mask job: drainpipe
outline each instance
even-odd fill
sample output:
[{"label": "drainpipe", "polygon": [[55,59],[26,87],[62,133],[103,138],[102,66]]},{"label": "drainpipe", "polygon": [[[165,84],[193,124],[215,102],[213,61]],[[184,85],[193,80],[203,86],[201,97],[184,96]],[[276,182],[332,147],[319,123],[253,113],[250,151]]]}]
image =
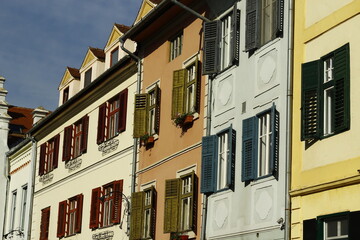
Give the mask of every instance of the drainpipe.
[{"label": "drainpipe", "polygon": [[3,224],[3,228],[2,232],[3,236],[0,236],[1,239],[3,239],[3,237],[5,234],[5,228],[7,216],[8,210],[7,212],[8,197],[10,185],[10,177],[9,168],[8,163],[7,165],[8,160],[5,154],[5,169],[4,169],[6,172],[6,187],[5,198],[4,215]]},{"label": "drainpipe", "polygon": [[198,18],[202,19],[205,22],[210,22],[210,20],[203,16],[198,13],[185,5],[181,3],[176,0],[171,0],[171,2],[172,2],[180,7],[194,15]]},{"label": "drainpipe", "polygon": [[25,240],[30,240],[31,238],[31,230],[33,207],[33,199],[35,187],[36,165],[37,147],[37,143],[35,139],[33,137],[29,137],[32,143],[31,158],[31,164],[30,168],[31,173],[29,177],[30,193],[28,196],[29,207],[28,214],[27,214],[29,217],[27,227],[28,227],[27,232],[25,236]]},{"label": "drainpipe", "polygon": [[287,97],[286,104],[287,102],[286,131],[287,131],[286,138],[286,169],[285,192],[286,192],[285,197],[285,239],[290,240],[291,236],[291,199],[289,194],[291,187],[291,170],[292,148],[291,150],[292,144],[292,111],[293,91],[292,87],[293,79],[293,29],[294,20],[293,22],[294,15],[293,8],[294,0],[289,1],[288,14],[288,52],[287,75]]}]

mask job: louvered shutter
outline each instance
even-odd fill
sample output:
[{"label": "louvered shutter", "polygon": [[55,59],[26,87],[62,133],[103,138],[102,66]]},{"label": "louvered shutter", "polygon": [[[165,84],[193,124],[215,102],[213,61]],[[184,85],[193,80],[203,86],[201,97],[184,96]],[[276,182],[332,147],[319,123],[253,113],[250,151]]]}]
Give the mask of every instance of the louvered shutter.
[{"label": "louvered shutter", "polygon": [[80,148],[81,153],[85,153],[87,152],[88,136],[88,131],[89,119],[89,115],[88,117],[87,115],[82,118],[82,127],[81,144],[81,150]]},{"label": "louvered shutter", "polygon": [[106,103],[105,103],[99,106],[98,124],[97,133],[97,144],[98,144],[102,143],[105,139],[105,133],[106,115]]},{"label": "louvered shutter", "polygon": [[205,75],[216,73],[219,69],[219,61],[220,63],[219,54],[219,44],[220,40],[219,39],[220,35],[221,23],[220,21],[212,21],[210,22],[204,22],[204,27],[203,25],[204,33],[204,40],[203,63],[203,70],[202,74]]},{"label": "louvered shutter", "polygon": [[240,42],[240,10],[237,9],[237,4],[235,3],[232,15],[232,26],[231,45],[231,60],[232,64],[234,64],[238,65],[239,63]]},{"label": "louvered shutter", "polygon": [[54,169],[58,167],[58,162],[59,152],[59,148],[60,136],[59,134],[54,137],[54,144],[53,161],[53,167]]},{"label": "louvered shutter", "polygon": [[159,134],[160,124],[160,113],[161,95],[161,90],[157,84],[155,87],[155,96],[156,100],[155,111],[155,124],[154,129],[157,134]]},{"label": "louvered shutter", "polygon": [[142,136],[147,132],[147,127],[146,129],[147,123],[147,114],[148,98],[148,94],[136,94],[135,97],[134,119],[134,121],[133,138],[138,138]]},{"label": "louvered shutter", "polygon": [[272,39],[274,39],[277,37],[281,37],[283,33],[284,12],[284,0],[276,0],[276,4],[275,2],[273,8],[273,29],[272,33],[273,33]]},{"label": "louvered shutter", "polygon": [[279,113],[276,109],[274,104],[271,109],[271,130],[272,134],[271,136],[270,157],[270,171],[274,176],[277,180],[278,178],[278,172],[279,152],[279,129],[280,125],[279,120]]},{"label": "louvered shutter", "polygon": [[67,161],[71,159],[72,136],[73,126],[71,125],[67,127],[64,130],[63,148],[63,152],[62,161]]},{"label": "louvered shutter", "polygon": [[246,23],[245,50],[248,51],[252,50],[258,47],[258,40],[259,36],[258,31],[258,25],[259,20],[258,11],[258,1],[259,3],[262,1],[254,0],[246,0]]},{"label": "louvered shutter", "polygon": [[228,160],[227,173],[228,171],[227,178],[227,185],[230,189],[234,191],[235,183],[235,167],[236,147],[236,132],[231,126],[228,133],[228,141],[229,147],[228,156]]},{"label": "louvered shutter", "polygon": [[178,225],[179,205],[179,201],[180,183],[180,179],[170,179],[165,181],[165,199],[164,220],[164,233],[177,232],[178,230]]},{"label": "louvered shutter", "polygon": [[179,114],[183,114],[185,111],[185,83],[187,74],[187,70],[185,69],[181,69],[173,72],[173,79],[172,100],[172,119],[175,119]]},{"label": "louvered shutter", "polygon": [[155,240],[156,221],[157,205],[157,193],[154,187],[152,185],[151,190],[151,206],[152,204],[151,208],[150,233],[150,237]]},{"label": "louvered shutter", "polygon": [[242,147],[242,175],[241,179],[243,182],[252,180],[256,178],[256,173],[257,151],[257,122],[258,118],[256,117],[253,117],[243,120],[243,124]]},{"label": "louvered shutter", "polygon": [[360,230],[359,226],[360,218],[360,211],[355,211],[357,212],[350,212],[349,215],[349,239],[360,239]]},{"label": "louvered shutter", "polygon": [[335,89],[334,94],[334,110],[333,114],[334,128],[334,132],[337,133],[350,129],[350,79],[349,48],[348,44],[336,50],[334,54],[334,85]]},{"label": "louvered shutter", "polygon": [[189,222],[192,231],[196,234],[197,230],[197,223],[198,201],[198,179],[195,173],[193,171],[191,176],[192,180],[192,194],[191,199],[192,199],[191,203],[192,205]]},{"label": "louvered shutter", "polygon": [[67,207],[68,205],[67,200],[66,200],[59,203],[58,215],[57,232],[57,237],[60,238],[65,236],[66,219],[67,211]]},{"label": "louvered shutter", "polygon": [[83,194],[80,194],[76,196],[77,205],[76,212],[75,229],[75,233],[79,233],[81,232],[82,220],[83,202]]},{"label": "louvered shutter", "polygon": [[122,200],[123,184],[123,180],[119,180],[114,182],[114,198],[113,209],[111,218],[111,222],[115,224],[120,223],[121,215]]},{"label": "louvered shutter", "polygon": [[99,216],[100,206],[101,188],[99,187],[92,190],[91,202],[90,217],[90,221],[89,228],[93,229],[98,227],[99,223]]},{"label": "louvered shutter", "polygon": [[320,104],[319,81],[320,81],[319,68],[320,61],[314,61],[302,64],[302,104],[301,111],[302,115],[301,119],[302,129],[301,136],[301,140],[316,139],[319,137],[320,129],[320,123],[319,119],[320,109]]},{"label": "louvered shutter", "polygon": [[143,210],[144,202],[144,192],[134,192],[133,194],[132,192],[131,203],[131,221],[130,228],[131,226],[130,233],[130,239],[133,240],[137,240],[142,238],[143,222],[143,214],[144,208]]},{"label": "louvered shutter", "polygon": [[41,177],[44,173],[45,162],[46,156],[47,143],[43,143],[40,147],[40,151],[39,168],[39,174]]},{"label": "louvered shutter", "polygon": [[317,240],[317,229],[318,223],[316,219],[311,219],[303,221],[303,240]]},{"label": "louvered shutter", "polygon": [[127,109],[128,89],[125,89],[119,94],[120,108],[118,126],[118,132],[122,132],[126,130]]},{"label": "louvered shutter", "polygon": [[215,184],[216,179],[216,175],[217,143],[218,137],[215,135],[210,135],[212,136],[207,136],[202,138],[202,155],[201,178],[201,192],[204,193],[213,193],[215,190],[216,182]]},{"label": "louvered shutter", "polygon": [[201,76],[199,72],[200,66],[200,62],[197,57],[195,61],[195,83],[194,106],[194,111],[199,113],[200,111],[201,93]]},{"label": "louvered shutter", "polygon": [[42,209],[41,214],[40,234],[40,240],[47,240],[48,238],[49,225],[50,215],[50,207],[44,209]]}]

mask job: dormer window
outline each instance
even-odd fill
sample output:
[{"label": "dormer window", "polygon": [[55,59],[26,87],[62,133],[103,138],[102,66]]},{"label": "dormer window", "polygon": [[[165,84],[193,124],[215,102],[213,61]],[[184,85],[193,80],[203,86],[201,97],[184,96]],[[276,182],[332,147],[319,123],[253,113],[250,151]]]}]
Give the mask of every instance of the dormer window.
[{"label": "dormer window", "polygon": [[91,68],[85,72],[85,76],[84,87],[86,87],[91,83],[92,73],[92,68]]},{"label": "dormer window", "polygon": [[63,105],[67,100],[68,102],[69,96],[69,88],[68,86],[65,90],[64,88],[63,95]]},{"label": "dormer window", "polygon": [[114,49],[111,53],[110,67],[114,66],[118,61],[119,49],[118,47]]}]

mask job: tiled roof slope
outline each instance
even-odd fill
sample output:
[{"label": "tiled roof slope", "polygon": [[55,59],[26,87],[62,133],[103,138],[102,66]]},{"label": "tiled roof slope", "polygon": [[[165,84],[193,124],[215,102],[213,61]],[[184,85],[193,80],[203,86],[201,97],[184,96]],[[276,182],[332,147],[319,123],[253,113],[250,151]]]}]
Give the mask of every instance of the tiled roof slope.
[{"label": "tiled roof slope", "polygon": [[79,69],[68,67],[66,68],[68,69],[70,74],[75,78],[80,78],[80,74]]},{"label": "tiled roof slope", "polygon": [[118,28],[120,32],[125,33],[130,29],[130,27],[122,24],[119,24],[115,23],[114,25]]},{"label": "tiled roof slope", "polygon": [[90,50],[97,58],[102,59],[104,60],[105,58],[105,53],[103,49],[96,48],[90,47],[89,48]]},{"label": "tiled roof slope", "polygon": [[32,116],[32,111],[35,109],[21,107],[13,106],[9,106],[8,111],[8,113],[11,117],[12,118],[9,125],[10,132],[9,130],[8,144],[9,148],[13,147],[14,146],[24,139],[27,132],[31,129],[33,121]]}]

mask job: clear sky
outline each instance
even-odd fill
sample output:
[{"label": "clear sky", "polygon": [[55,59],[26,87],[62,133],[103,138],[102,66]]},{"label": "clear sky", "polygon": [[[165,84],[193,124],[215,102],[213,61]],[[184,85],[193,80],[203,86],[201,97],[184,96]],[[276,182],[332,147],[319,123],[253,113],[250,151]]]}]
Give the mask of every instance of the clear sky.
[{"label": "clear sky", "polygon": [[7,100],[9,104],[19,106],[33,108],[42,106],[49,110],[54,110],[58,103],[58,87],[67,66],[79,68],[89,46],[103,49],[111,31],[114,23],[124,24],[130,26],[132,25],[139,9],[142,0],[0,0],[0,75],[6,78],[5,87],[8,91]]}]

